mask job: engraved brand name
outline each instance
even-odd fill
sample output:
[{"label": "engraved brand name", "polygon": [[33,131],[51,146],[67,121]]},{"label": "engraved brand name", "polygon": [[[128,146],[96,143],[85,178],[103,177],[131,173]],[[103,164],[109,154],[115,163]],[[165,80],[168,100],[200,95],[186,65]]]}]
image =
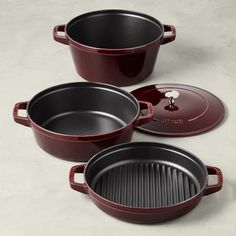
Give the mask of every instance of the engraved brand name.
[{"label": "engraved brand name", "polygon": [[183,124],[184,120],[183,122],[183,119],[163,119],[162,122],[162,124],[178,124],[176,125],[180,124]]}]

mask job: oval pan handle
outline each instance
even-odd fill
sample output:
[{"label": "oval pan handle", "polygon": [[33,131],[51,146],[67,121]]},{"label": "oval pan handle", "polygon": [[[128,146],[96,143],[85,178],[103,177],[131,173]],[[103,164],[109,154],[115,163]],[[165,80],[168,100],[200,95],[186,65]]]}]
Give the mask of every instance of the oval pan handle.
[{"label": "oval pan handle", "polygon": [[13,117],[15,121],[16,122],[22,125],[29,127],[31,126],[30,123],[30,121],[28,117],[22,117],[18,115],[18,111],[21,110],[26,110],[28,103],[28,101],[24,102],[20,102],[15,104],[13,111]]},{"label": "oval pan handle", "polygon": [[64,44],[68,45],[69,43],[69,42],[66,36],[59,35],[58,32],[65,32],[65,27],[67,26],[63,25],[58,25],[54,27],[53,32],[53,36],[54,40],[63,44]]},{"label": "oval pan handle", "polygon": [[75,180],[75,173],[84,173],[85,165],[86,164],[81,164],[83,165],[78,165],[71,168],[69,176],[69,180],[71,188],[79,192],[86,194],[88,194],[87,187],[85,183],[76,183]]},{"label": "oval pan handle", "polygon": [[176,37],[176,30],[174,26],[170,25],[164,25],[164,32],[171,32],[171,34],[169,35],[165,35],[164,34],[163,39],[161,43],[162,44],[164,44],[174,41]]},{"label": "oval pan handle", "polygon": [[207,170],[209,175],[217,175],[218,182],[217,183],[212,185],[208,185],[205,190],[204,195],[207,195],[212,194],[216,192],[221,190],[222,189],[223,181],[223,175],[220,169],[216,167],[208,166],[206,166]]},{"label": "oval pan handle", "polygon": [[148,102],[140,101],[139,100],[140,108],[141,109],[147,109],[147,113],[146,115],[142,115],[141,112],[138,118],[135,123],[135,127],[149,122],[151,121],[154,114],[154,110],[152,104]]}]

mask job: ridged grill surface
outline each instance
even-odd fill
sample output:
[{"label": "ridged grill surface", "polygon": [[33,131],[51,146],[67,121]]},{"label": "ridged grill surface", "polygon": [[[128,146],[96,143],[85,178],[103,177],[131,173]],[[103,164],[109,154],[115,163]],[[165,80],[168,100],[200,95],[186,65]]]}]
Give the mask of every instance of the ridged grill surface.
[{"label": "ridged grill surface", "polygon": [[183,201],[197,194],[198,188],[192,179],[182,171],[173,167],[167,165],[154,163],[132,163],[130,164],[122,165],[111,169],[104,173],[98,180],[95,185],[95,192],[101,196],[116,203],[134,207],[149,208],[154,208],[170,206]]}]

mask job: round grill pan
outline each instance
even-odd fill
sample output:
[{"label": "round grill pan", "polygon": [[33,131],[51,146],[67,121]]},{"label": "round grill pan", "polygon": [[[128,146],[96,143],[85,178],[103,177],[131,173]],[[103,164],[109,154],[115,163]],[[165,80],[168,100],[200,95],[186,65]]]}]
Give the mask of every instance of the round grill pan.
[{"label": "round grill pan", "polygon": [[[222,189],[223,179],[221,171],[215,167],[206,166],[195,155],[176,147],[159,143],[139,142],[119,145],[109,148],[97,154],[89,161],[87,165],[80,165],[73,167],[70,172],[70,184],[72,188],[80,192],[89,194],[96,205],[104,211],[114,216],[127,221],[139,223],[156,223],[178,217],[192,210],[199,202],[202,196],[210,194]],[[208,185],[208,174],[218,175],[218,183],[213,185]],[[75,173],[84,173],[85,183],[76,183],[74,179]]]}]

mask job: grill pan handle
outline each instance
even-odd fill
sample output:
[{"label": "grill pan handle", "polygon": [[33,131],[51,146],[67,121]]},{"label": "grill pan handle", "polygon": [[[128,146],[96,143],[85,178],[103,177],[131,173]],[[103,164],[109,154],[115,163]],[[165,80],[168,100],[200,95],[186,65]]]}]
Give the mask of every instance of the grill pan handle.
[{"label": "grill pan handle", "polygon": [[164,25],[164,32],[171,32],[171,34],[169,35],[165,35],[164,34],[163,39],[161,43],[161,44],[165,44],[175,40],[176,36],[176,30],[174,26],[170,25]]},{"label": "grill pan handle", "polygon": [[140,108],[141,109],[147,109],[147,113],[148,114],[144,115],[143,116],[141,112],[138,118],[135,123],[135,126],[137,126],[147,123],[151,121],[154,114],[154,112],[152,104],[148,102],[140,101],[139,100]]},{"label": "grill pan handle", "polygon": [[69,176],[69,180],[71,188],[82,193],[86,194],[88,193],[86,184],[84,183],[76,183],[75,180],[75,173],[84,173],[85,165],[86,164],[80,164],[82,165],[78,165],[71,168]]},{"label": "grill pan handle", "polygon": [[64,44],[68,45],[69,43],[67,37],[62,35],[59,35],[58,32],[64,32],[65,34],[65,27],[67,26],[63,25],[56,25],[53,30],[53,36],[54,40],[63,44]]},{"label": "grill pan handle", "polygon": [[221,190],[222,189],[223,181],[223,175],[220,169],[216,167],[208,166],[206,166],[208,173],[208,175],[217,175],[218,182],[217,183],[212,185],[208,185],[205,190],[204,195],[207,195],[212,194],[216,192]]},{"label": "grill pan handle", "polygon": [[15,121],[16,122],[20,124],[25,126],[30,127],[30,121],[28,117],[22,117],[18,115],[18,111],[21,110],[26,110],[28,103],[28,101],[24,101],[26,102],[20,102],[15,104],[13,111],[13,117]]}]

